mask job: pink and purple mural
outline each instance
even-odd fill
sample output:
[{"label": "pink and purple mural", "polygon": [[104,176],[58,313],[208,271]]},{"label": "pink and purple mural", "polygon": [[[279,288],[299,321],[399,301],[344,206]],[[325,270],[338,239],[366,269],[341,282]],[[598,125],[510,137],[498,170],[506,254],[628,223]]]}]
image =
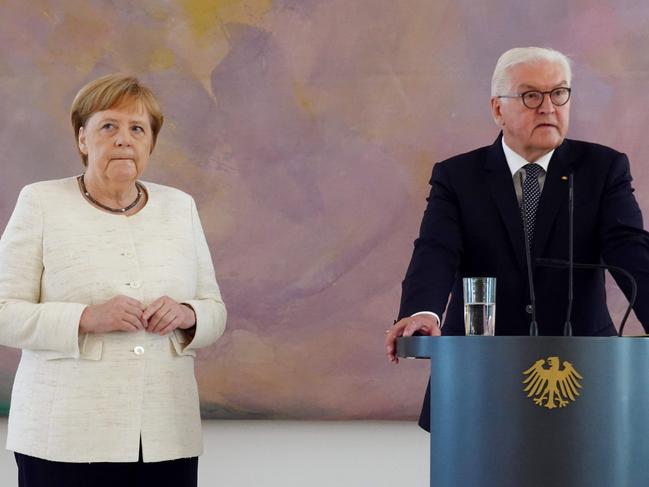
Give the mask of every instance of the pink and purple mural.
[{"label": "pink and purple mural", "polygon": [[[196,198],[229,314],[228,332],[215,346],[201,353],[196,366],[205,418],[403,419],[417,416],[429,364],[407,360],[394,368],[383,356],[383,333],[397,313],[400,287],[424,207],[433,162],[492,142],[498,134],[489,113],[489,81],[498,54],[515,45],[554,46],[573,57],[575,76],[571,136],[613,146],[629,155],[641,204],[649,216],[649,148],[645,134],[649,79],[649,5],[645,2],[550,2],[410,0],[226,0],[118,1],[74,0],[65,2],[0,0],[0,230],[5,226],[21,187],[33,181],[71,176],[82,171],[67,116],[73,96],[86,81],[111,72],[134,73],[156,91],[167,118],[145,179],[182,188]],[[0,349],[0,401],[6,409],[19,351]],[[619,322],[625,302],[611,283],[609,305]],[[627,329],[632,334],[642,332],[637,323]]]}]

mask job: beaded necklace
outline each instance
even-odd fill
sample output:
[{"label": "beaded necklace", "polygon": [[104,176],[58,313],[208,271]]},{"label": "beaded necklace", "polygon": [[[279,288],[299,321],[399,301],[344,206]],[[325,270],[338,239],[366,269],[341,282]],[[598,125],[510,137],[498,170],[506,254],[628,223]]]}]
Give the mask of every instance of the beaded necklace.
[{"label": "beaded necklace", "polygon": [[128,211],[137,206],[140,201],[143,194],[144,190],[143,186],[137,181],[135,183],[138,193],[135,199],[132,203],[127,206],[123,208],[112,208],[105,205],[101,203],[92,197],[87,189],[85,185],[84,178],[84,173],[79,178],[79,182],[83,193],[86,198],[91,202],[97,206],[103,209],[112,213],[122,214]]}]

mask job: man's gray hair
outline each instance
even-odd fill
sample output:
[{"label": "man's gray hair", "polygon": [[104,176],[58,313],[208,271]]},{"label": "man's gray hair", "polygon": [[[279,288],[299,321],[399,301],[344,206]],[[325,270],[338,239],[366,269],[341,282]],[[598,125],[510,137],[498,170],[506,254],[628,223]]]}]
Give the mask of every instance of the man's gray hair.
[{"label": "man's gray hair", "polygon": [[533,47],[526,47],[524,48],[514,48],[507,51],[501,55],[497,62],[492,76],[491,89],[491,96],[497,96],[507,94],[506,92],[511,89],[509,75],[509,70],[513,67],[520,64],[532,64],[541,61],[546,61],[561,64],[566,75],[566,81],[570,86],[572,74],[569,58],[560,52],[549,48]]}]

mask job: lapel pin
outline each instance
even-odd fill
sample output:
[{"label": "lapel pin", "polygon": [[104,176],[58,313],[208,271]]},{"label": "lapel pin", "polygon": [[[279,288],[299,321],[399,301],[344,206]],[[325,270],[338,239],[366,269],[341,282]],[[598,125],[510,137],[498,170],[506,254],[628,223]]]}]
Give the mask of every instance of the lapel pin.
[{"label": "lapel pin", "polygon": [[561,180],[566,181],[568,180],[568,176],[561,176]]}]

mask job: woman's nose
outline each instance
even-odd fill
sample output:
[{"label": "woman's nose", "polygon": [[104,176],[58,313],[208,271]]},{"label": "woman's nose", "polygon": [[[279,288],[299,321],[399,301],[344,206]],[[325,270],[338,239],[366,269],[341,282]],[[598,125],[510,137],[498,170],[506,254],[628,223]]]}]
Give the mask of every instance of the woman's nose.
[{"label": "woman's nose", "polygon": [[114,144],[117,147],[131,146],[131,136],[129,131],[128,130],[124,131],[123,130],[119,130],[115,137]]}]

